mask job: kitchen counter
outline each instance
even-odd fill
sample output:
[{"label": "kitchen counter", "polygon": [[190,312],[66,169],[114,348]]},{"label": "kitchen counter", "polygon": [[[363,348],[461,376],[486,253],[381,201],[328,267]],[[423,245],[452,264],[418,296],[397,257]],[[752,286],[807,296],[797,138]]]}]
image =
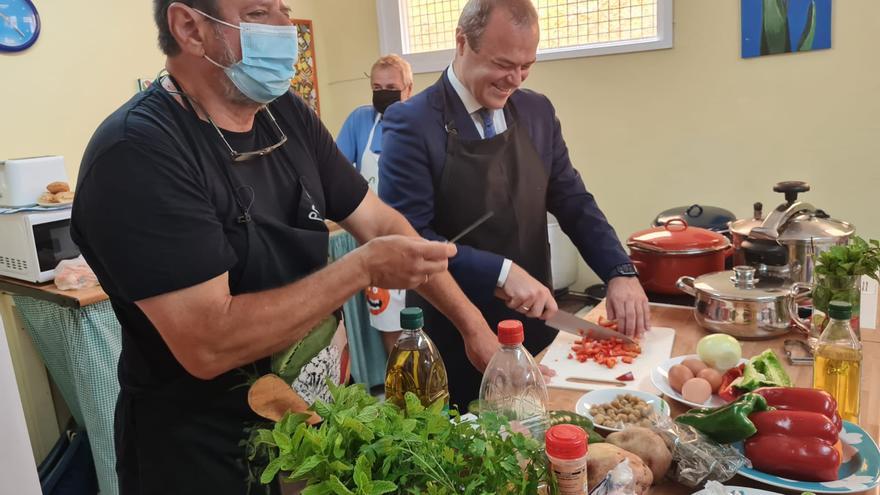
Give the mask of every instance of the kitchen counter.
[{"label": "kitchen counter", "polygon": [[53,303],[63,307],[74,308],[80,308],[107,300],[107,296],[100,286],[79,290],[64,291],[57,288],[52,282],[37,284],[7,277],[0,276],[0,292],[31,297],[36,299]]},{"label": "kitchen counter", "polygon": [[[863,361],[860,424],[876,441],[880,436],[880,396],[877,392],[880,383],[880,331],[863,329]],[[671,356],[676,356],[695,353],[697,342],[708,333],[696,323],[691,308],[652,305],[652,323],[657,326],[676,328],[676,337]],[[784,357],[783,344],[785,336],[774,339],[758,341],[741,341],[744,356],[751,356],[759,353],[767,348],[773,349],[782,359],[795,385],[801,387],[810,387],[812,380],[812,366],[790,366]],[[549,388],[550,410],[574,410],[576,402],[585,392]],[[666,480],[650,490],[650,495],[683,495],[698,491],[670,481]],[[775,491],[779,489],[738,476],[724,484],[742,486],[749,486],[766,490]],[[673,400],[667,399],[673,416],[683,413],[689,408]],[[595,322],[600,314],[604,316],[604,305],[600,304],[587,315],[586,319]],[[880,495],[880,486],[863,494]],[[793,333],[787,337],[795,337]]]},{"label": "kitchen counter", "polygon": [[[63,307],[80,308],[107,300],[108,296],[100,286],[79,290],[64,291],[57,288],[53,282],[38,284],[8,277],[0,276],[0,292],[5,292],[14,295],[21,295],[44,301],[51,302]],[[328,229],[331,235],[342,230],[339,225],[327,220]]]}]

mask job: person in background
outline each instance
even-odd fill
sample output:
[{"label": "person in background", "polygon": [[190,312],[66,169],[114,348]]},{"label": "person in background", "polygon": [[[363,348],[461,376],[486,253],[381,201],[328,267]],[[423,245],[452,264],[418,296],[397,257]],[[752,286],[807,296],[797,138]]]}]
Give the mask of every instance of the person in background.
[{"label": "person in background", "polygon": [[[348,158],[367,181],[373,191],[377,192],[379,158],[381,151],[382,129],[382,117],[388,107],[394,103],[407,100],[413,93],[413,77],[411,68],[408,62],[398,55],[390,54],[379,58],[373,65],[370,72],[370,83],[372,90],[372,105],[365,105],[357,108],[347,117],[337,138],[337,145],[342,153]],[[405,291],[375,287],[368,287],[365,292],[372,326],[380,331],[385,351],[389,354],[400,335],[399,313],[405,306]]]},{"label": "person in background", "polygon": [[[96,130],[83,156],[70,232],[108,295],[123,332],[118,367],[120,387],[115,414],[117,471],[121,495],[237,495],[264,493],[265,486],[254,486],[247,446],[250,431],[263,420],[248,407],[249,383],[289,363],[293,389],[305,405],[330,398],[327,380],[341,382],[345,334],[331,317],[352,295],[371,285],[420,291],[452,319],[466,335],[474,365],[483,368],[499,347],[491,330],[445,269],[456,247],[422,239],[402,216],[379,200],[338,149],[315,113],[289,90],[297,53],[297,37],[288,8],[279,0],[154,0],[154,14],[168,74],[113,112]],[[327,218],[350,232],[362,245],[329,265]],[[281,491],[275,482],[270,493]]]},{"label": "person in background", "polygon": [[[593,270],[608,284],[607,312],[628,335],[638,335],[649,327],[649,304],[628,255],[577,171],[573,168],[555,110],[547,96],[520,88],[535,63],[539,39],[538,16],[532,0],[469,0],[463,8],[456,31],[454,60],[435,84],[402,104],[391,106],[385,114],[379,186],[380,197],[407,217],[425,238],[444,242],[490,210],[494,216],[460,240],[458,254],[450,260],[450,271],[492,326],[502,320],[526,316],[525,346],[535,355],[551,343],[557,332],[544,324],[558,309],[552,294],[547,213],[552,213]],[[429,307],[425,312],[425,327],[447,362],[463,363],[463,346],[446,317]],[[481,378],[478,370],[464,365],[448,367],[451,401],[465,407],[477,394]],[[417,294],[409,295],[410,304],[424,304]]]}]

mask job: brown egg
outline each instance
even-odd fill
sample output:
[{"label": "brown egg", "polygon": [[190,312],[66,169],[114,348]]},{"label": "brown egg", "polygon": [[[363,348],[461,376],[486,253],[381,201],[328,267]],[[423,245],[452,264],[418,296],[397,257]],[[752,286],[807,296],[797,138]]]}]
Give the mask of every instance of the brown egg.
[{"label": "brown egg", "polygon": [[703,378],[693,378],[684,383],[682,390],[682,397],[686,400],[694,403],[701,404],[705,403],[712,394],[711,384]]},{"label": "brown egg", "polygon": [[717,393],[722,381],[722,374],[718,371],[712,368],[706,368],[698,373],[696,376],[705,380],[710,384],[712,393]]},{"label": "brown egg", "polygon": [[668,372],[668,381],[671,388],[680,393],[685,382],[695,377],[694,375],[688,367],[679,364],[671,367]]},{"label": "brown egg", "polygon": [[703,361],[693,358],[683,360],[681,364],[689,368],[693,375],[696,376],[700,373],[699,372],[708,367]]}]

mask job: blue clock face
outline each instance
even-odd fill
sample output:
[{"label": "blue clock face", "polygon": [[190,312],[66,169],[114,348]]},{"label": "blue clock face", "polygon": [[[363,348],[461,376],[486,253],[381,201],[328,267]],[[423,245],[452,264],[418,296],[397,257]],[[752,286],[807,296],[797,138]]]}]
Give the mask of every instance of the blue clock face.
[{"label": "blue clock face", "polygon": [[30,0],[0,0],[0,51],[22,51],[35,43],[39,35],[40,29],[40,20],[36,8]]}]

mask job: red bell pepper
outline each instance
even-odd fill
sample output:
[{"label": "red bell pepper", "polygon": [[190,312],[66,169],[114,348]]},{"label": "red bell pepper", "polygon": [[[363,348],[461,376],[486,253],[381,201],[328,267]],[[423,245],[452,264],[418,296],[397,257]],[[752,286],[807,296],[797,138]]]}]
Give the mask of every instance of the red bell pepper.
[{"label": "red bell pepper", "polygon": [[717,393],[721,398],[727,402],[732,402],[744,393],[731,385],[735,380],[743,375],[745,364],[739,364],[741,365],[728,369],[722,376],[722,380]]},{"label": "red bell pepper", "polygon": [[814,437],[834,445],[839,439],[838,431],[832,420],[821,414],[809,411],[783,410],[779,409],[752,413],[749,417],[760,435],[783,435],[793,437]]},{"label": "red bell pepper", "polygon": [[791,436],[783,434],[761,434],[760,429],[758,434],[745,441],[745,454],[750,460],[755,469],[787,478],[802,481],[833,481],[838,479],[838,471],[841,460],[840,454],[833,444],[818,438]]},{"label": "red bell pepper", "polygon": [[769,405],[778,409],[787,410],[809,411],[822,414],[831,419],[839,432],[842,427],[842,421],[837,409],[837,402],[830,394],[824,391],[810,388],[780,387],[766,387],[757,389],[755,393],[763,396],[767,401]]}]

